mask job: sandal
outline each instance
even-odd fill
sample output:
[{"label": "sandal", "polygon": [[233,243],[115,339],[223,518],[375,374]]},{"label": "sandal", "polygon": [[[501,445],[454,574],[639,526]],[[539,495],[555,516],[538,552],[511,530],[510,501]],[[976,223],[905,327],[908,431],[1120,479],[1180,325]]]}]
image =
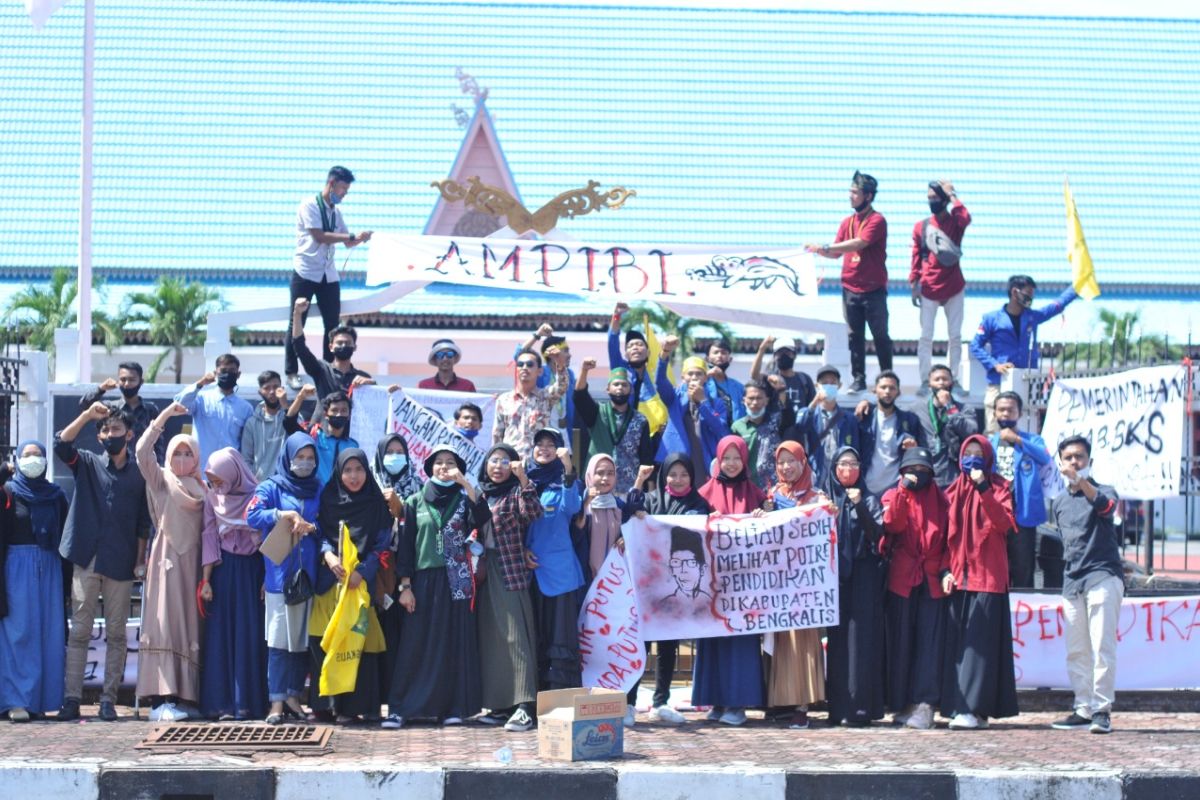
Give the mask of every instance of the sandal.
[{"label": "sandal", "polygon": [[285,720],[284,714],[280,713],[274,713],[276,714],[271,714],[266,717],[265,722],[269,725],[281,725]]}]

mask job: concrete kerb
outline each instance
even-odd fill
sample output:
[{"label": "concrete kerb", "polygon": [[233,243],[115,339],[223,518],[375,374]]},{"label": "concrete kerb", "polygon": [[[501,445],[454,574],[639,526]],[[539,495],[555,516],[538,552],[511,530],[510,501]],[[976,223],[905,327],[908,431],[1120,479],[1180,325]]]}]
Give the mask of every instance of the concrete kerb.
[{"label": "concrete kerb", "polygon": [[987,798],[991,800],[1122,800],[1124,796],[1123,776],[1117,771],[1064,771],[1060,772],[1005,770],[981,770],[977,771],[957,771],[956,776],[958,798]]},{"label": "concrete kerb", "polygon": [[616,796],[617,800],[686,800],[691,797],[711,800],[781,800],[787,796],[788,774],[782,770],[730,764],[722,767],[644,767],[634,766],[622,767],[617,771]]},{"label": "concrete kerb", "polygon": [[97,759],[93,762],[53,762],[14,760],[0,760],[0,786],[4,787],[4,796],[31,798],[39,797],[50,798],[90,798],[99,797],[99,783],[102,760]]},{"label": "concrete kerb", "polygon": [[398,797],[409,797],[433,800],[443,800],[447,769],[420,764],[401,764],[394,762],[375,761],[359,764],[331,764],[311,763],[275,767],[275,800],[309,800],[314,797],[352,797],[358,800],[393,800]]}]

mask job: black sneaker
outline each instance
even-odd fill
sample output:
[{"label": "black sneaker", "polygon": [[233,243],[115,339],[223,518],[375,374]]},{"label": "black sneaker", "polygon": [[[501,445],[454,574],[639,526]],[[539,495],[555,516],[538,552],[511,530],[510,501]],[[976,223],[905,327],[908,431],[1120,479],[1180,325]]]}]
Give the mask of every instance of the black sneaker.
[{"label": "black sneaker", "polygon": [[99,704],[99,708],[98,717],[103,721],[116,721],[118,716],[113,702],[101,700]]},{"label": "black sneaker", "polygon": [[866,391],[866,383],[864,378],[857,378],[852,383],[847,393],[854,394],[861,393]]},{"label": "black sneaker", "polygon": [[66,698],[63,703],[56,717],[57,721],[74,721],[80,719],[80,701],[75,698]]},{"label": "black sneaker", "polygon": [[1112,731],[1111,718],[1109,712],[1098,712],[1093,715],[1089,729],[1091,733],[1098,734],[1106,734]]},{"label": "black sneaker", "polygon": [[1051,727],[1058,730],[1070,730],[1087,728],[1092,724],[1092,720],[1081,716],[1073,711],[1069,716],[1061,720],[1052,723]]}]

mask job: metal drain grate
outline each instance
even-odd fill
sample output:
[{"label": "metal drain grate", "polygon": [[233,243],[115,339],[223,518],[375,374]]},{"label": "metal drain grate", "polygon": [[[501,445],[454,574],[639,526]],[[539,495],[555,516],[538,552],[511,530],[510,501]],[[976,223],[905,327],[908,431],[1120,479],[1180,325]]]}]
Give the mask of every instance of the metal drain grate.
[{"label": "metal drain grate", "polygon": [[195,749],[238,750],[277,750],[315,752],[330,750],[329,742],[333,729],[328,726],[245,724],[209,724],[205,725],[187,724],[155,728],[146,739],[137,745],[137,749],[170,749],[174,750]]}]

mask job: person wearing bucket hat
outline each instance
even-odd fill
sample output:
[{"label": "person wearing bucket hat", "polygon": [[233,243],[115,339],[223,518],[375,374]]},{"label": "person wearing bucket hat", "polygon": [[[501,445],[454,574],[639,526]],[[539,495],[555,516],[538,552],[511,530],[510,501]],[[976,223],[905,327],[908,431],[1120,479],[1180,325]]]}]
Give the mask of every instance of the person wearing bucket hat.
[{"label": "person wearing bucket hat", "polygon": [[476,388],[472,381],[456,375],[455,367],[461,361],[462,351],[452,339],[444,338],[433,341],[427,361],[437,370],[434,376],[421,380],[418,384],[418,389],[426,389],[475,393]]},{"label": "person wearing bucket hat", "polygon": [[627,369],[619,367],[610,370],[607,386],[608,402],[597,404],[588,391],[588,378],[590,371],[596,367],[596,359],[589,358],[584,360],[574,391],[575,402],[581,421],[589,431],[588,460],[601,453],[613,457],[617,469],[616,494],[623,497],[632,489],[642,468],[653,469],[655,449],[646,417],[631,406],[631,376]]},{"label": "person wearing bucket hat", "polygon": [[[797,350],[796,341],[791,337],[781,337],[767,336],[761,342],[752,365],[750,376],[752,380],[759,380],[772,375],[777,375],[782,378],[786,387],[788,401],[796,414],[809,405],[815,397],[816,389],[813,379],[805,372],[794,369]],[[764,376],[763,365],[764,359],[769,352],[773,354],[773,363]]]},{"label": "person wearing bucket hat", "polygon": [[887,670],[886,702],[895,722],[916,729],[932,728],[935,710],[941,706],[941,675],[946,613],[945,593],[940,584],[941,563],[947,558],[948,502],[935,480],[932,452],[925,447],[913,447],[902,453],[899,482],[882,496],[884,537],[882,547],[890,559],[885,607]]}]

